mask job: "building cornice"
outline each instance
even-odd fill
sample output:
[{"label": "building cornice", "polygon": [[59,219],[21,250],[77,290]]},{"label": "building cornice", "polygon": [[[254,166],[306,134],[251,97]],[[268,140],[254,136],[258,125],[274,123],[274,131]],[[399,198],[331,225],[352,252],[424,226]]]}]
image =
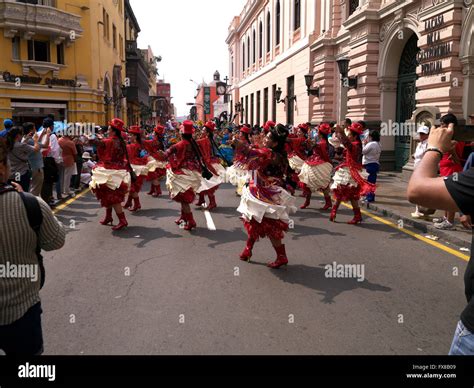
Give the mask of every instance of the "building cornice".
[{"label": "building cornice", "polygon": [[255,80],[277,68],[280,64],[288,60],[302,51],[310,48],[309,42],[309,38],[305,38],[298,44],[287,50],[276,58],[271,62],[257,72],[254,73],[237,84],[236,88],[241,88],[247,85]]}]

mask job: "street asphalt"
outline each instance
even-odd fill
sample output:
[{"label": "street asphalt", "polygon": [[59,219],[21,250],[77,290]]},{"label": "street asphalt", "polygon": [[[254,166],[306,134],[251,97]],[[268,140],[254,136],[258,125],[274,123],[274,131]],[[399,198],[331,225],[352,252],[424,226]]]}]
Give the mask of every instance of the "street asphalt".
[{"label": "street asphalt", "polygon": [[[278,270],[267,269],[266,263],[276,257],[268,239],[257,242],[251,264],[241,262],[238,257],[245,245],[246,235],[236,210],[239,202],[232,187],[225,185],[217,193],[219,208],[211,213],[216,230],[209,230],[204,211],[194,210],[198,228],[190,234],[175,225],[179,206],[166,196],[155,199],[142,194],[142,210],[134,215],[127,212],[129,228],[119,233],[98,224],[104,212],[90,192],[58,213],[58,217],[68,228],[67,243],[62,250],[45,254],[47,282],[41,294],[43,306],[43,325],[46,355],[383,355],[444,355],[448,353],[459,315],[465,306],[463,277],[467,262],[366,216],[362,226],[346,225],[353,213],[342,206],[336,224],[328,222],[328,213],[320,211],[320,197],[314,197],[311,208],[299,211],[294,217],[295,227],[288,234],[285,241],[290,262],[288,267]],[[325,265],[334,264],[358,264],[364,271],[364,282],[354,278],[328,278]]]}]

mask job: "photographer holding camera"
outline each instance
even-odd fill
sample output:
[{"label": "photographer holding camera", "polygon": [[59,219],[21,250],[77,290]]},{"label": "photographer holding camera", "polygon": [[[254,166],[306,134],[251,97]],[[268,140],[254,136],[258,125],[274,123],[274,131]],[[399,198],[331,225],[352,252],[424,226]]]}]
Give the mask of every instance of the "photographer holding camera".
[{"label": "photographer holding camera", "polygon": [[[411,203],[428,208],[442,209],[451,212],[460,212],[464,214],[463,224],[472,229],[472,221],[474,214],[474,167],[464,172],[455,173],[448,178],[438,177],[438,169],[440,161],[445,153],[452,152],[457,142],[453,142],[454,128],[454,123],[446,124],[442,117],[440,128],[433,127],[430,133],[427,149],[420,165],[414,172],[408,187],[408,198]],[[449,355],[474,355],[474,260],[472,254],[464,277],[465,285],[465,292],[468,304],[462,314],[456,330],[451,349]]]},{"label": "photographer holding camera", "polygon": [[[13,182],[10,186],[7,182],[10,176],[10,166],[8,161],[6,145],[0,141],[0,215],[0,234],[2,243],[0,245],[0,264],[5,268],[17,268],[16,272],[5,272],[0,279],[0,349],[7,355],[27,357],[41,354],[43,350],[43,343],[41,323],[41,315],[42,311],[39,292],[44,280],[44,268],[42,264],[41,249],[48,251],[56,250],[62,248],[65,242],[65,230],[61,223],[56,219],[47,204],[42,200],[30,194],[23,193],[21,186]],[[27,273],[19,270],[23,267],[28,267]]]}]

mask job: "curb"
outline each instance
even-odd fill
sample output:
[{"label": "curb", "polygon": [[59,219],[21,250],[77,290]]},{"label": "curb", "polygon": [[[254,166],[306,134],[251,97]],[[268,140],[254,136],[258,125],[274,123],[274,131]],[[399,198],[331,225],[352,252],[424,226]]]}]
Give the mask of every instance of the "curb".
[{"label": "curb", "polygon": [[59,207],[60,207],[65,204],[69,201],[74,199],[79,196],[83,196],[90,188],[89,187],[85,187],[84,189],[74,194],[74,196],[69,195],[65,198],[64,198],[54,205],[54,207],[49,206],[53,212]]},{"label": "curb", "polygon": [[431,225],[418,221],[414,219],[397,214],[392,210],[378,206],[373,203],[364,203],[363,207],[385,217],[393,219],[397,221],[402,220],[405,225],[408,225],[424,233],[428,233],[437,237],[443,240],[459,247],[469,247],[471,250],[471,242],[469,241],[467,242],[463,239],[446,232],[438,229]]}]

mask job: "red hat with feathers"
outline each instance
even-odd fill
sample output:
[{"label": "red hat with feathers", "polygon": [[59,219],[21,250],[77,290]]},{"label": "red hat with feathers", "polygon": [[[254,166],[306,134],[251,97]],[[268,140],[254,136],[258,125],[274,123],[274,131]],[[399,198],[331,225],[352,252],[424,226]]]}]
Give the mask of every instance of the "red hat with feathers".
[{"label": "red hat with feathers", "polygon": [[180,131],[184,134],[190,135],[194,134],[194,125],[192,121],[188,120],[187,120],[182,123],[183,127]]},{"label": "red hat with feathers", "polygon": [[244,126],[240,128],[240,131],[244,133],[249,134],[251,133],[251,128],[247,127],[248,126]]},{"label": "red hat with feathers", "polygon": [[115,118],[109,122],[109,126],[118,130],[122,132],[125,132],[125,124],[121,119]]},{"label": "red hat with feathers", "polygon": [[362,125],[358,123],[353,123],[349,128],[349,130],[356,133],[360,135],[364,132],[364,129]]},{"label": "red hat with feathers", "polygon": [[130,134],[134,134],[139,135],[141,134],[141,127],[139,126],[131,126],[128,131]]},{"label": "red hat with feathers", "polygon": [[318,130],[323,134],[327,135],[331,134],[331,126],[327,123],[323,123],[319,126]]},{"label": "red hat with feathers", "polygon": [[212,132],[214,132],[216,127],[216,124],[212,121],[210,121],[208,122],[203,126]]}]

